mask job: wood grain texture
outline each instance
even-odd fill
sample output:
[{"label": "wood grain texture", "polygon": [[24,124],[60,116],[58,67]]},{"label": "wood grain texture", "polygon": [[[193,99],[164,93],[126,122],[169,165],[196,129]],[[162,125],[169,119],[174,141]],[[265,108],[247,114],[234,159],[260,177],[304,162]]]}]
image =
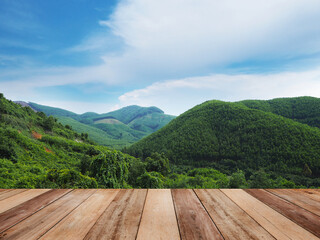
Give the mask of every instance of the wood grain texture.
[{"label": "wood grain texture", "polygon": [[312,239],[318,239],[315,235],[304,229],[281,214],[257,199],[244,191],[240,189],[220,189],[225,194],[240,207],[245,211],[262,226],[272,235],[277,239],[297,239],[301,240]]},{"label": "wood grain texture", "polygon": [[27,191],[27,189],[10,189],[6,191],[3,191],[0,196],[0,201],[15,195],[25,191]]},{"label": "wood grain texture", "polygon": [[240,240],[249,239],[276,239],[271,235],[254,220],[243,210],[224,194],[224,193],[217,189],[195,189],[195,192],[198,196],[200,200],[203,204],[219,229],[225,239],[236,239]]},{"label": "wood grain texture", "polygon": [[197,197],[193,190],[189,189],[172,189],[172,193],[180,232],[181,239],[223,239],[219,231],[209,216]]},{"label": "wood grain texture", "polygon": [[0,213],[4,212],[24,202],[29,200],[46,192],[50,190],[51,189],[33,189],[31,190],[23,191],[17,194],[0,201]]},{"label": "wood grain texture", "polygon": [[51,190],[42,194],[23,203],[0,214],[0,222],[2,223],[0,226],[0,233],[24,219],[33,214],[44,207],[67,193],[71,191],[72,190],[64,189],[59,189],[55,190]]},{"label": "wood grain texture", "polygon": [[[311,233],[310,228],[316,231],[320,230],[319,225],[319,216],[313,213],[318,211],[320,193],[319,189],[282,189],[252,190],[230,189],[179,189],[170,190],[166,189],[129,189],[125,190],[107,189],[79,189],[73,190],[51,189],[0,189],[0,196],[7,196],[0,201],[0,210],[8,209],[0,214],[0,240],[67,239],[135,239],[141,240],[148,239],[259,239],[296,239],[307,240],[320,239],[315,234]],[[300,220],[300,225],[295,222]]]},{"label": "wood grain texture", "polygon": [[0,235],[0,239],[15,240],[27,240],[38,239],[54,226],[61,220],[76,208],[84,201],[98,190],[80,190],[74,190],[70,192],[51,204],[27,218],[21,222],[4,232]]},{"label": "wood grain texture", "polygon": [[266,189],[267,191],[272,193],[284,199],[301,207],[319,216],[320,216],[320,201],[317,201],[305,195],[289,189]]},{"label": "wood grain texture", "polygon": [[298,192],[296,193],[302,194],[319,202],[320,202],[320,192],[315,190],[316,189],[291,189],[291,191]]},{"label": "wood grain texture", "polygon": [[179,231],[172,198],[171,191],[170,189],[149,189],[147,195],[142,217],[137,237],[137,240],[148,240],[152,239],[159,240],[165,240],[169,239],[172,240],[176,240],[180,239]]},{"label": "wood grain texture", "polygon": [[318,237],[320,237],[320,217],[295,205],[290,202],[283,199],[271,193],[261,189],[247,189],[245,191],[261,201],[285,216],[301,226],[314,234]]},{"label": "wood grain texture", "polygon": [[12,191],[14,189],[0,189],[0,195],[6,192]]},{"label": "wood grain texture", "polygon": [[130,189],[126,190],[121,190],[113,200],[109,206],[89,232],[84,239],[97,239],[101,240],[106,239],[135,239],[137,235],[139,225],[142,213],[147,192],[147,189]]},{"label": "wood grain texture", "polygon": [[100,216],[108,206],[118,192],[120,190],[110,189],[99,189],[71,213],[56,225],[42,237],[39,239],[58,239],[61,237],[61,233],[63,233],[63,239],[83,239],[87,233],[95,223]]}]

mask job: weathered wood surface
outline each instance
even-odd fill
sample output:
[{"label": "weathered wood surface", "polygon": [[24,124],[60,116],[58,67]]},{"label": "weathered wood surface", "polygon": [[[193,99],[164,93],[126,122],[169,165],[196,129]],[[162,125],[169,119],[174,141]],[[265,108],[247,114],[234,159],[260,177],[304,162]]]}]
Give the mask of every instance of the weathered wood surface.
[{"label": "weathered wood surface", "polygon": [[149,189],[148,192],[138,233],[137,238],[139,240],[147,240],[152,239],[165,240],[169,239],[172,240],[176,240],[180,239],[179,231],[176,218],[172,197],[170,189]]},{"label": "weathered wood surface", "polygon": [[274,237],[263,228],[255,221],[243,210],[230,199],[223,193],[218,189],[214,189],[202,190],[196,189],[195,191],[201,201],[205,207],[219,229],[225,239],[240,239],[238,240],[247,239],[274,239]]},{"label": "weathered wood surface", "polygon": [[288,201],[278,197],[267,191],[262,189],[248,189],[245,191],[269,206],[280,213],[293,221],[302,227],[306,229],[318,237],[320,237],[320,217],[315,214],[304,209]]},{"label": "weathered wood surface", "polygon": [[2,223],[0,226],[0,232],[2,232],[8,228],[16,224],[25,218],[26,218],[33,214],[47,205],[51,203],[71,190],[65,189],[60,189],[56,190],[52,190],[44,193],[23,203],[4,212],[0,214],[0,222]]},{"label": "weathered wood surface", "polygon": [[1,232],[2,239],[17,239],[21,240],[30,239],[38,239],[57,224],[57,223],[63,219],[75,209],[97,190],[74,190],[43,209],[37,212],[33,215],[2,233]]},{"label": "weathered wood surface", "polygon": [[91,228],[96,222],[100,216],[108,206],[118,192],[118,190],[109,189],[111,190],[98,190],[92,195],[87,199],[78,207],[66,217],[61,221],[53,228],[48,231],[41,239],[51,239],[53,240],[61,238],[61,234],[63,233],[63,239],[83,239]]},{"label": "weathered wood surface", "polygon": [[278,196],[307,210],[319,216],[320,216],[320,202],[317,200],[315,200],[305,195],[295,191],[291,191],[288,189],[268,189],[266,190]]},{"label": "weathered wood surface", "polygon": [[[310,239],[319,239],[309,232],[281,214],[249,194],[243,190],[233,189],[221,189],[226,195],[245,211],[271,234],[277,239],[297,239],[301,240]],[[255,189],[254,191],[259,191]]]},{"label": "weathered wood surface", "polygon": [[17,194],[4,199],[0,201],[0,213],[7,211],[7,210],[16,206],[37,196],[49,191],[49,189],[32,189],[34,190],[29,190],[21,192]]},{"label": "weathered wood surface", "polygon": [[176,210],[181,237],[183,239],[223,239],[219,231],[201,203],[194,192],[190,189],[173,189],[172,191],[174,202],[175,208]]},{"label": "weathered wood surface", "polygon": [[319,239],[320,224],[319,211],[320,191],[313,189],[268,189],[264,190],[256,189],[243,190],[239,189],[172,189],[130,189],[126,190],[108,189],[95,189],[61,190],[39,189],[30,190],[22,189],[0,189],[0,239],[19,239],[23,240],[30,239],[134,239],[142,240],[151,239],[294,239],[308,240]]},{"label": "weathered wood surface", "polygon": [[307,195],[308,198],[311,198],[319,202],[320,202],[320,191],[318,191],[315,189],[294,189],[290,191],[299,192],[297,193]]},{"label": "weathered wood surface", "polygon": [[140,221],[142,213],[147,192],[147,189],[131,189],[127,190],[122,190],[118,193],[109,206],[105,211],[100,218],[89,232],[85,238],[86,239],[95,239],[99,240],[108,239],[135,239],[137,234]]},{"label": "weathered wood surface", "polygon": [[2,189],[5,190],[1,192],[0,195],[0,201],[12,196],[18,194],[22,192],[27,191],[27,189]]}]

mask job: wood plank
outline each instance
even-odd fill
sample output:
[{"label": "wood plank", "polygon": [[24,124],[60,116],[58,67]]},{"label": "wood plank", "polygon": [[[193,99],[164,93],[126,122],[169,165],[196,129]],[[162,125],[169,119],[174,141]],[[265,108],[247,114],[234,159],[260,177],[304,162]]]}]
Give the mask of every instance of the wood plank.
[{"label": "wood plank", "polygon": [[61,233],[63,233],[63,239],[83,239],[88,232],[100,216],[108,206],[115,196],[119,191],[114,189],[99,189],[71,213],[50,230],[44,235],[39,239],[53,239],[53,240],[61,238]]},{"label": "wood plank", "polygon": [[140,221],[147,192],[147,189],[132,189],[124,190],[122,189],[117,195],[103,214],[90,231],[86,236],[85,239],[97,239],[101,240],[106,239],[134,239],[136,238]]},{"label": "wood plank", "polygon": [[55,189],[57,190],[52,190],[44,193],[23,203],[0,214],[0,233],[7,229],[8,228],[16,224],[29,216],[33,214],[47,205],[71,191],[72,190],[60,189]]},{"label": "wood plank", "polygon": [[177,216],[181,239],[223,239],[219,231],[204,208],[194,192],[190,189],[172,189],[173,199]]},{"label": "wood plank", "polygon": [[4,200],[5,199],[15,195],[23,192],[29,190],[27,189],[10,189],[10,190],[3,192],[0,196],[0,201]]},{"label": "wood plank", "polygon": [[316,189],[291,189],[291,190],[304,195],[317,201],[320,202],[320,192],[315,190]]},{"label": "wood plank", "polygon": [[22,203],[27,201],[44,193],[48,191],[50,191],[50,189],[32,189],[30,190],[24,191],[5,199],[1,201],[0,202],[0,213],[4,212]]},{"label": "wood plank", "polygon": [[14,190],[12,189],[0,189],[0,195],[3,193]]},{"label": "wood plank", "polygon": [[234,202],[245,211],[273,236],[277,239],[297,239],[301,240],[312,239],[318,239],[316,236],[309,232],[281,214],[241,189],[221,189],[221,191],[227,195]]},{"label": "wood plank", "polygon": [[301,207],[319,216],[320,216],[320,201],[317,201],[313,199],[295,191],[293,191],[290,189],[266,189],[267,191],[272,193],[284,199]]},{"label": "wood plank", "polygon": [[169,239],[173,240],[180,239],[180,236],[178,227],[171,193],[170,189],[149,189],[147,195],[145,204],[137,237],[138,240],[146,240],[155,239],[164,240]]},{"label": "wood plank", "polygon": [[258,199],[269,206],[290,219],[301,226],[314,234],[318,237],[320,237],[320,217],[295,205],[290,202],[278,197],[271,193],[261,189],[247,189],[245,191]]},{"label": "wood plank", "polygon": [[241,240],[246,239],[276,239],[271,235],[254,220],[243,210],[224,194],[224,193],[217,189],[195,189],[195,192],[217,226],[225,239],[237,239]]},{"label": "wood plank", "polygon": [[89,198],[89,197],[98,190],[92,189],[85,190],[83,189],[79,190],[79,189],[68,193],[56,201],[17,224],[1,234],[0,235],[0,240],[2,236],[4,239],[13,240],[38,239],[53,227],[60,221],[69,214],[75,209],[84,201]]}]

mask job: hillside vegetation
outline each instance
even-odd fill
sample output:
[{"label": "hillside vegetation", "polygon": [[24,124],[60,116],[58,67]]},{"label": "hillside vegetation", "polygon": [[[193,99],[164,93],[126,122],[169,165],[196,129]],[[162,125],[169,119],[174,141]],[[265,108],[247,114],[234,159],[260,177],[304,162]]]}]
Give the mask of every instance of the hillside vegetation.
[{"label": "hillside vegetation", "polygon": [[[212,168],[197,168],[186,166],[179,167],[170,166],[169,159],[162,153],[153,152],[142,161],[122,152],[94,144],[85,133],[80,134],[73,131],[69,125],[64,126],[51,116],[47,117],[43,112],[34,112],[30,107],[23,107],[5,99],[1,93],[0,96],[0,188],[124,188],[189,188],[264,187],[303,187],[281,177],[269,179],[265,172],[259,171],[247,179],[243,171],[238,170],[228,175]],[[64,119],[76,121],[68,116]]]},{"label": "hillside vegetation", "polygon": [[[22,107],[6,99],[0,93],[0,188],[95,188],[99,187],[106,188],[119,188],[143,185],[149,179],[145,177],[141,181],[138,177],[147,174],[144,164],[140,160],[118,151],[94,144],[85,133],[80,134],[71,130],[70,126],[64,126],[51,116],[47,117],[43,112],[34,112],[30,107]],[[137,166],[142,166],[136,170]]]},{"label": "hillside vegetation", "polygon": [[89,138],[99,144],[117,149],[120,149],[133,143],[163,127],[175,117],[170,115],[166,115],[163,111],[155,107],[149,107],[129,106],[109,113],[101,114],[90,112],[82,114],[77,114],[63,109],[50,107],[33,103],[25,103],[33,109],[37,111],[41,111],[50,116],[50,115],[56,117],[61,123],[69,125],[76,131],[80,133],[88,133]]},{"label": "hillside vegetation", "polygon": [[[312,127],[267,111],[257,110],[254,106],[264,105],[265,109],[275,111],[284,115],[288,107],[281,107],[280,103],[269,109],[269,102],[251,101],[246,101],[239,103],[230,103],[219,101],[208,101],[193,108],[173,120],[166,126],[129,147],[126,151],[134,156],[145,158],[153,152],[162,152],[169,158],[171,162],[179,166],[204,167],[213,167],[227,174],[231,174],[239,169],[245,172],[247,178],[253,175],[259,170],[292,180],[296,183],[309,186],[320,186],[320,129]],[[306,120],[316,116],[316,114],[303,115],[304,106],[300,108],[296,106],[303,106],[306,98],[302,98],[302,104],[295,102],[295,118]],[[244,105],[251,105],[251,109]]]},{"label": "hillside vegetation", "polygon": [[320,128],[320,98],[310,97],[297,97],[295,98],[280,98],[269,100],[251,100],[239,101],[243,104],[250,108],[264,111],[273,113],[308,125]]}]

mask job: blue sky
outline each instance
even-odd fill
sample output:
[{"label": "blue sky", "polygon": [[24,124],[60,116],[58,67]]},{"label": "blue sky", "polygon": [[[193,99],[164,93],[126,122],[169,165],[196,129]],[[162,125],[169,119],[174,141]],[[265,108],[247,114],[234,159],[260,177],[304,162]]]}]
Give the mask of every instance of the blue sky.
[{"label": "blue sky", "polygon": [[276,97],[289,97],[306,95],[320,97],[320,0],[272,0],[268,1],[252,0],[200,0],[67,0],[0,0],[0,90],[8,99],[30,101],[63,108],[79,113],[88,111],[105,112],[129,105],[158,106],[167,113],[177,115],[206,100],[215,99],[234,101],[245,99],[268,99]]}]

